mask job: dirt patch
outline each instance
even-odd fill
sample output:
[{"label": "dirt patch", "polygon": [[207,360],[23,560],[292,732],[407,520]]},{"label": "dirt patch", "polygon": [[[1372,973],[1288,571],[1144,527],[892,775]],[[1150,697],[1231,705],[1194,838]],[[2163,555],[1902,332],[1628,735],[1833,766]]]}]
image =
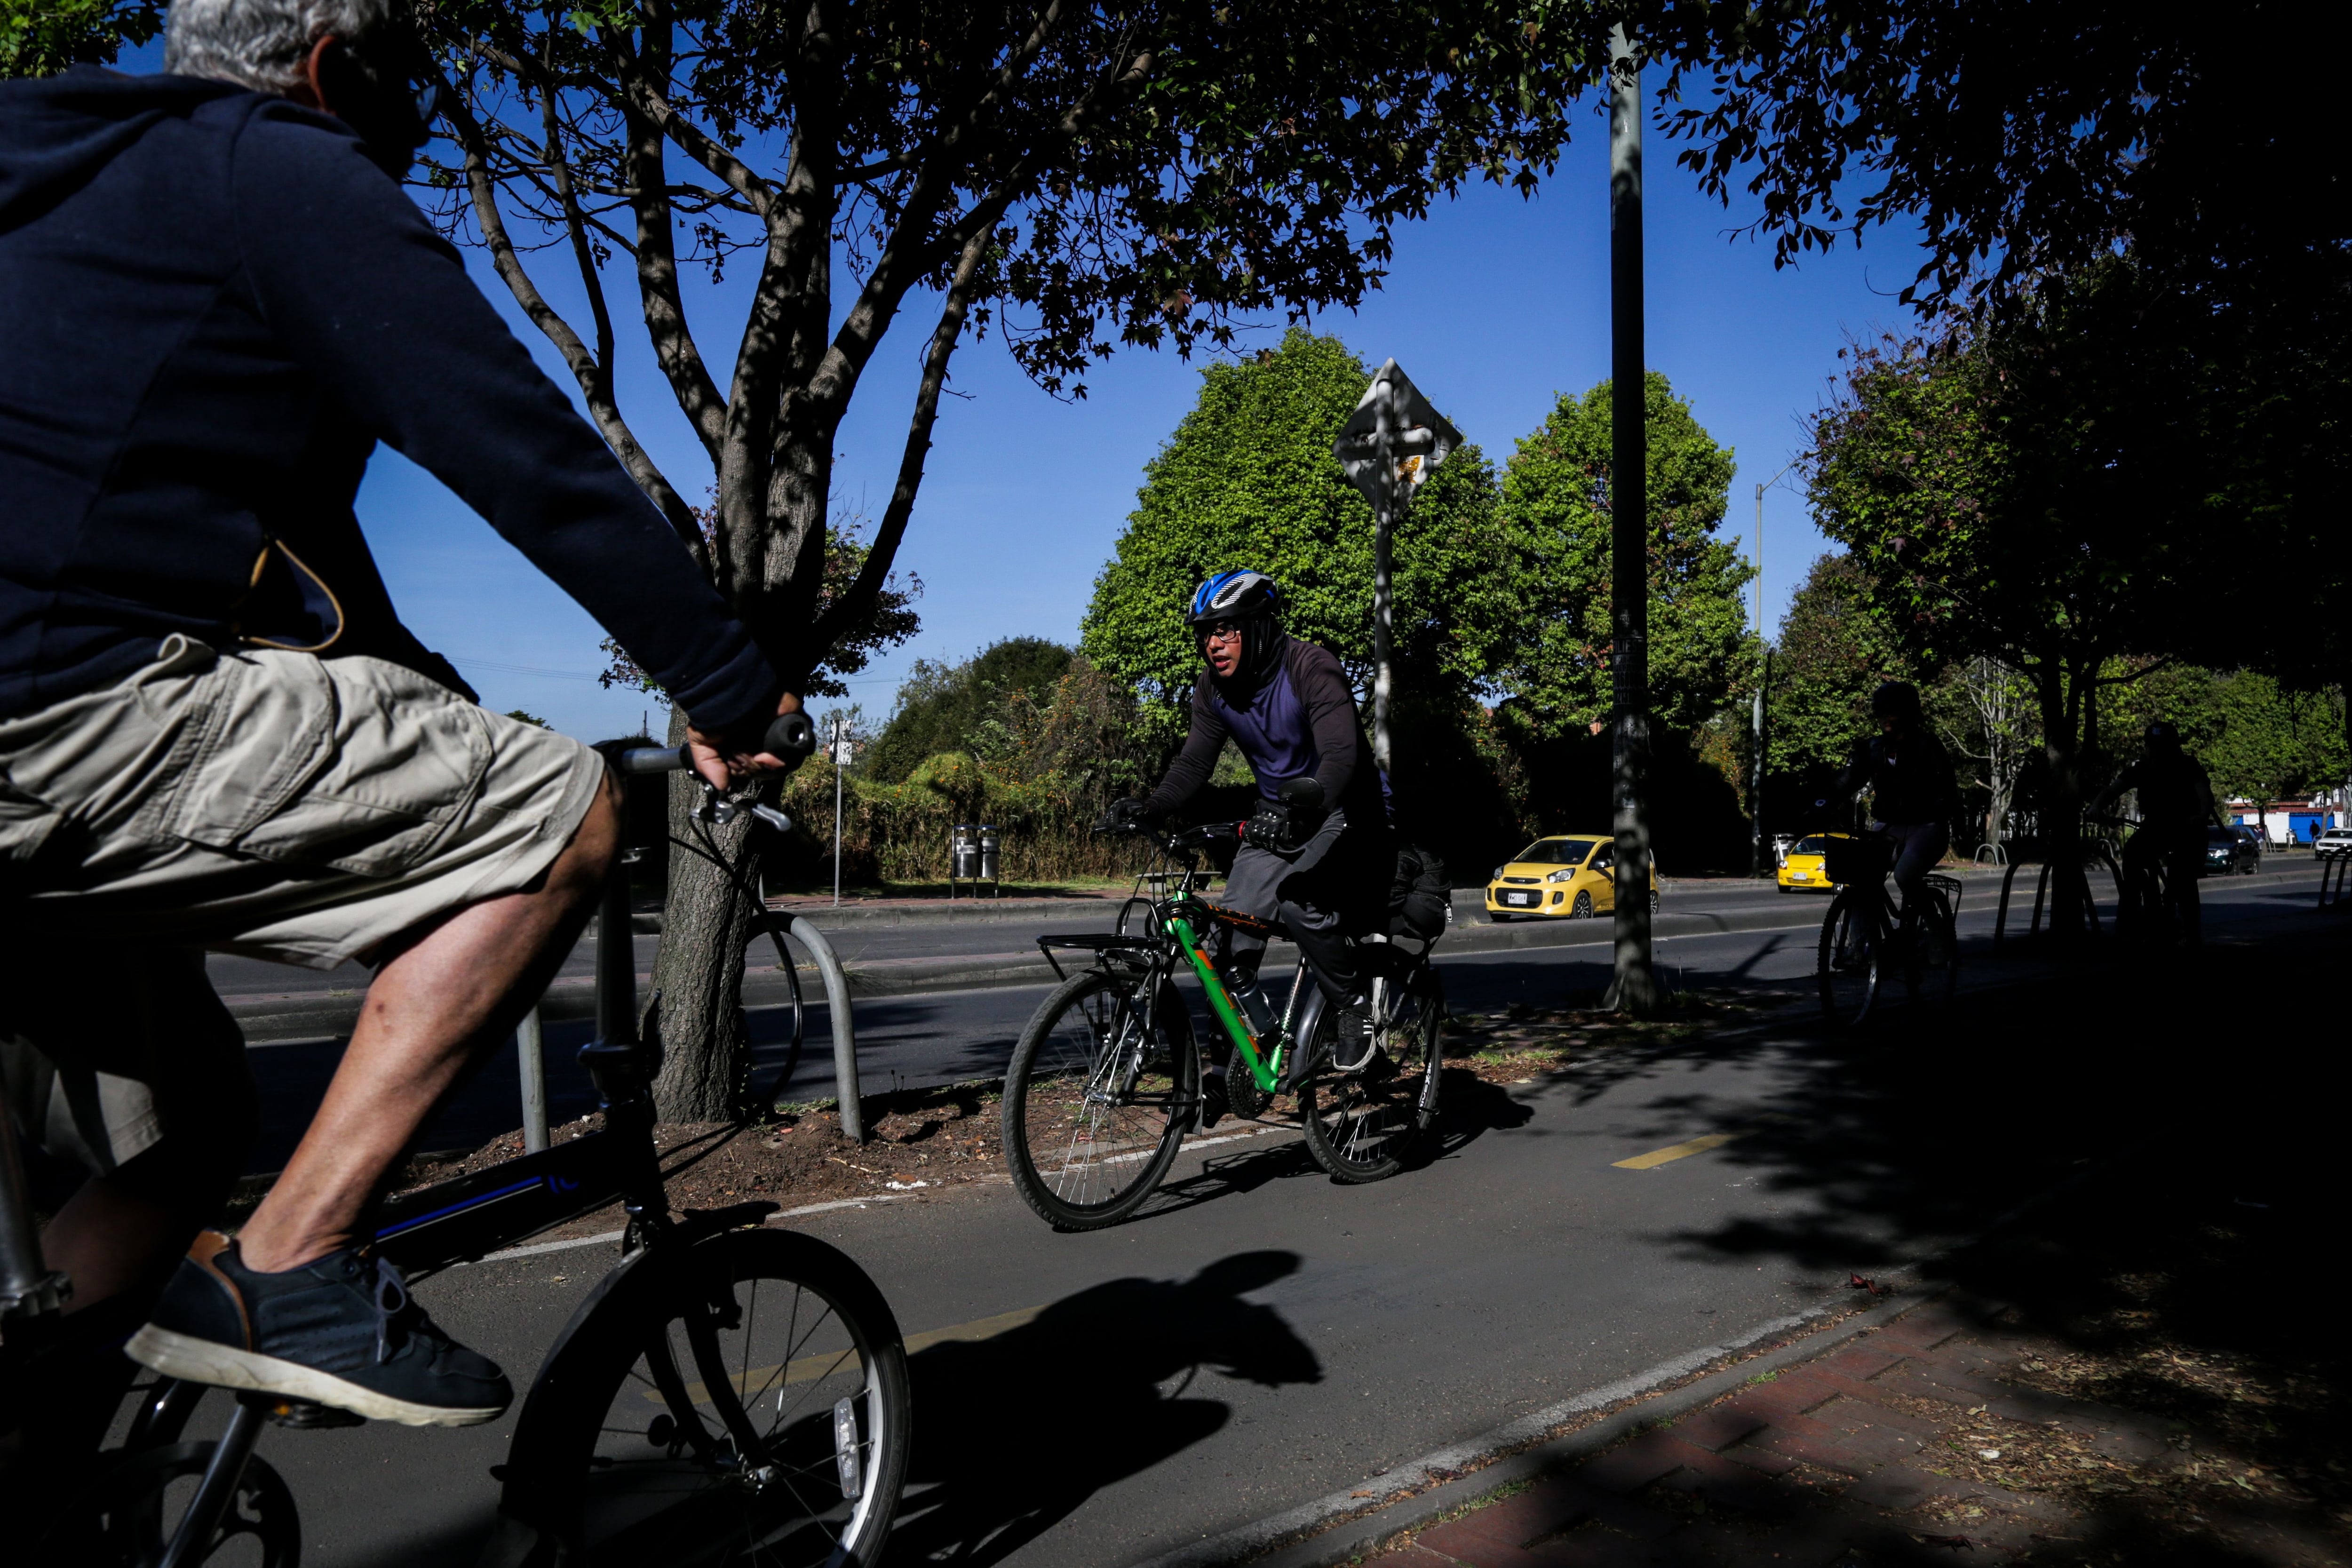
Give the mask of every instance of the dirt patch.
[{"label": "dirt patch", "polygon": [[1574,1067],[1606,1053],[1682,1045],[1717,1029],[1755,1022],[1800,1004],[1795,996],[1776,991],[1709,991],[1675,993],[1668,1015],[1654,1020],[1640,1020],[1593,1006],[1534,1007],[1517,1004],[1497,1013],[1449,1015],[1444,1031],[1444,1049],[1448,1060],[1488,1083],[1507,1084]]},{"label": "dirt patch", "polygon": [[[713,1208],[748,1201],[772,1201],[788,1209],[834,1200],[907,1195],[940,1196],[1003,1175],[999,1136],[1001,1097],[993,1087],[973,1084],[868,1097],[865,1105],[870,1141],[861,1146],[842,1136],[832,1108],[793,1108],[751,1124],[663,1124],[655,1132],[673,1209]],[[518,1129],[462,1155],[413,1161],[394,1186],[404,1191],[488,1168],[523,1153],[523,1136]],[[557,1239],[613,1229],[618,1211],[614,1205],[583,1217],[550,1234]],[[551,1143],[562,1144],[603,1126],[601,1113],[551,1128]]]}]

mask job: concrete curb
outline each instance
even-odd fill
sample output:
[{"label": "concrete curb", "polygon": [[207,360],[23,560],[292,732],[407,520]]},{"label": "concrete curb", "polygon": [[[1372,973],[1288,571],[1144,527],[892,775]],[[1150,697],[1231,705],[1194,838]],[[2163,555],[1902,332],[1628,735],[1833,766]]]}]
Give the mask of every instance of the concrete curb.
[{"label": "concrete curb", "polygon": [[[1777,1334],[1797,1331],[1822,1310],[1766,1323],[1739,1340],[1695,1351],[1619,1382],[1590,1390],[1457,1447],[1443,1449],[1299,1508],[1133,1564],[1131,1568],[1223,1568],[1245,1563],[1255,1568],[1333,1568],[1380,1550],[1396,1538],[1517,1482],[1532,1479],[1606,1448],[1648,1427],[1710,1404],[1756,1377],[1817,1358],[1866,1333],[1877,1331],[1950,1289],[1940,1284],[1905,1289],[1874,1309],[1654,1397],[1639,1399],[1645,1392]],[[1536,1442],[1543,1432],[1580,1415],[1631,1398],[1640,1401],[1591,1425],[1549,1441]],[[1382,1500],[1433,1481],[1442,1483],[1393,1502]],[[1370,1489],[1373,1501],[1355,1495]]]},{"label": "concrete curb", "polygon": [[[1033,947],[1028,952],[875,961],[845,966],[853,997],[877,998],[944,991],[1049,984],[1057,979],[1053,966]],[[228,1007],[251,1042],[348,1035],[357,1021],[362,999],[357,994],[342,997],[285,997],[234,1002]],[[1529,949],[1612,945],[1613,938],[1608,920],[1547,919],[1505,925],[1457,922],[1441,944],[1440,958]],[[1785,908],[1777,902],[1760,910],[1661,915],[1653,926],[1660,939],[1816,928],[1819,915],[1809,904]],[[551,1023],[593,1016],[593,997],[585,982],[555,986],[542,1002],[542,1017]],[[747,976],[743,1001],[750,1008],[782,1005],[788,997],[782,981],[764,979],[756,969]],[[813,1005],[823,1001],[812,971],[803,971],[803,995]]]}]

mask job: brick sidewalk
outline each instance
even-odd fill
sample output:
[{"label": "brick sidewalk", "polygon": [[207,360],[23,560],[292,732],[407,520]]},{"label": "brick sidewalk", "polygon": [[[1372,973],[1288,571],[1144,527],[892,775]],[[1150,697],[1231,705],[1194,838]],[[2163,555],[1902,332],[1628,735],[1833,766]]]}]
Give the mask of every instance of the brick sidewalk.
[{"label": "brick sidewalk", "polygon": [[[1560,1568],[1564,1564],[1823,1564],[2112,1562],[2116,1563],[2344,1563],[2340,1544],[2264,1490],[2263,1475],[2182,1425],[2034,1390],[2002,1375],[2032,1370],[2063,1348],[1939,1302],[1817,1361],[1790,1370],[1443,1524],[1368,1560],[1382,1568]],[[2108,1496],[2168,1510],[2163,1542],[2102,1509]],[[2240,1487],[2248,1495],[2234,1508],[2216,1495]]]}]

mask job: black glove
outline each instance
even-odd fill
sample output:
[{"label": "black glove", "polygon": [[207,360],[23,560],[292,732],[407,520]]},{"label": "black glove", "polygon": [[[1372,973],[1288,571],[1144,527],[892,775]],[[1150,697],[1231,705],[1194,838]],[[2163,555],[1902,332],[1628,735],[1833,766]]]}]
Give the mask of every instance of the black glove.
[{"label": "black glove", "polygon": [[1098,830],[1116,833],[1131,833],[1140,831],[1150,824],[1150,815],[1142,799],[1125,798],[1111,802]]},{"label": "black glove", "polygon": [[1261,800],[1250,819],[1244,825],[1242,837],[1246,844],[1270,850],[1286,851],[1293,847],[1291,834],[1292,824],[1289,809],[1284,803]]}]

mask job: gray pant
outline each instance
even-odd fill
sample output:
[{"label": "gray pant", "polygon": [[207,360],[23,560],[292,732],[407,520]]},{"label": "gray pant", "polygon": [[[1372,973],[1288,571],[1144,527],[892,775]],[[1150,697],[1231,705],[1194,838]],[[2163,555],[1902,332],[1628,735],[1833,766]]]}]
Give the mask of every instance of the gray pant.
[{"label": "gray pant", "polygon": [[[1343,923],[1373,884],[1372,870],[1381,871],[1378,886],[1385,889],[1385,869],[1375,866],[1369,834],[1349,836],[1344,813],[1334,809],[1313,836],[1296,850],[1286,852],[1244,844],[1237,851],[1219,904],[1241,913],[1278,921],[1298,947],[1328,997],[1340,1003],[1360,990],[1359,964]],[[1255,975],[1265,944],[1265,937],[1225,927],[1223,958],[1236,974]]]},{"label": "gray pant", "polygon": [[1905,914],[1908,917],[1918,906],[1925,877],[1940,862],[1949,846],[1948,829],[1940,822],[1922,824],[1881,824],[1878,829],[1895,849],[1892,877],[1903,896]]}]

